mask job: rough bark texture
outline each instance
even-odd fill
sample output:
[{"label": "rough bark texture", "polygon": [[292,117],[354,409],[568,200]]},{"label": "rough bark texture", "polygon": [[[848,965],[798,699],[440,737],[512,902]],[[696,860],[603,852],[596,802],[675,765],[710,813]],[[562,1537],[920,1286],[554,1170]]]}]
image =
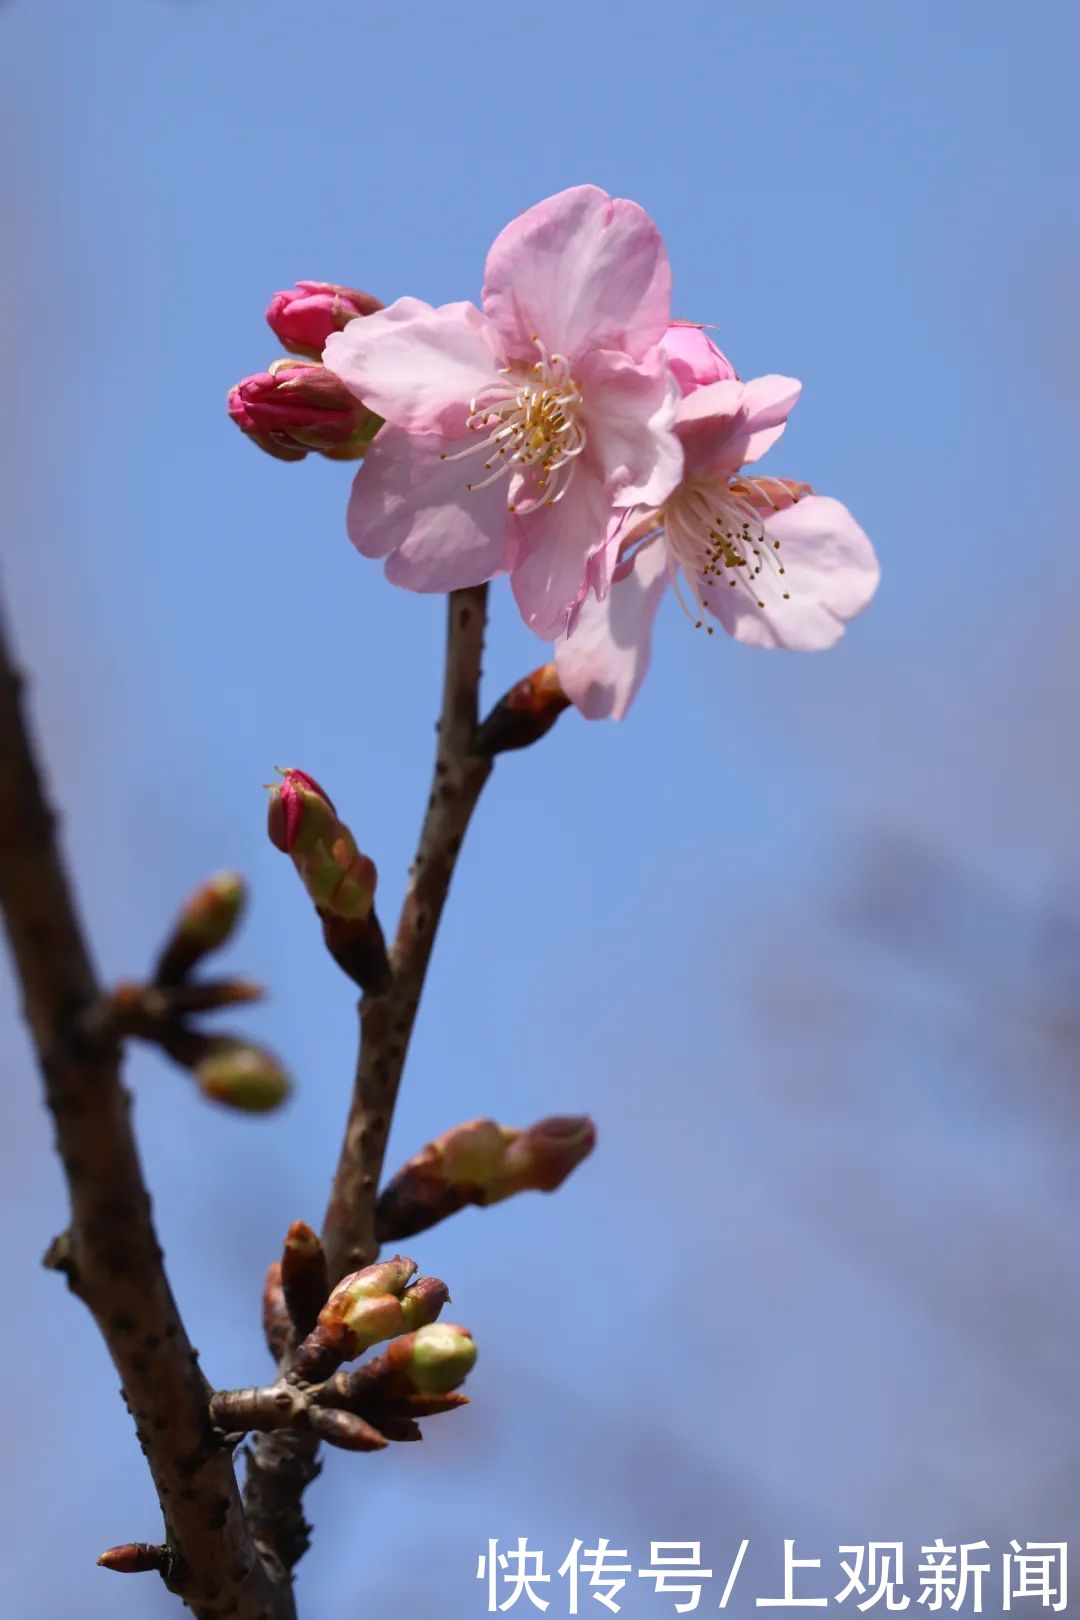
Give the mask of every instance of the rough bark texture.
[{"label": "rough bark texture", "polygon": [[130,1101],[121,1081],[121,1054],[116,1040],[87,1036],[87,1016],[100,1000],[99,987],[60,856],[54,818],[45,796],[23,716],[20,678],[11,661],[0,625],[0,896],[26,1015],[39,1060],[69,1192],[70,1224],[46,1257],[92,1312],[114,1362],[162,1505],[169,1551],[168,1581],[201,1620],[290,1620],[294,1612],[288,1584],[276,1581],[258,1556],[239,1498],[230,1456],[215,1439],[208,1415],[209,1389],[187,1337],[166,1277],[129,1118]]}]

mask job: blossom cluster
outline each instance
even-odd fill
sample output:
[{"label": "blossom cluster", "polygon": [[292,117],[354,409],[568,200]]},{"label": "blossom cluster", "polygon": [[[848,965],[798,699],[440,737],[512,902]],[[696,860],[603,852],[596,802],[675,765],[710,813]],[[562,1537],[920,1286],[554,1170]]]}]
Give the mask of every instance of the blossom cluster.
[{"label": "blossom cluster", "polygon": [[700,324],[671,319],[671,266],[658,229],[640,205],[582,184],[531,207],[498,235],[487,257],[480,307],[462,301],[436,307],[408,295],[385,307],[354,289],[307,281],[273,298],[267,319],[288,350],[308,358],[237,385],[229,404],[236,421],[265,448],[288,460],[316,450],[340,460],[361,458],[348,506],[347,531],[361,555],[382,560],[389,581],[416,592],[447,592],[507,575],[524,622],[554,646],[558,677],[567,696],[590,718],[624,716],[648,668],[653,622],[669,584],[697,627],[718,625],[751,647],[814,650],[831,646],[875,592],[880,571],[870,541],[844,505],[801,482],[757,473],[756,463],[781,436],[802,385],[782,374],[743,381]]},{"label": "blossom cluster", "polygon": [[[1068,1601],[1068,1545],[1062,1542],[1012,1540],[999,1554],[990,1552],[989,1542],[947,1543],[941,1537],[919,1548],[917,1603],[932,1611],[983,1613],[985,1600],[1008,1612],[1019,1599],[1053,1612],[1065,1611]],[[595,1600],[612,1613],[621,1612],[620,1598],[632,1578],[651,1584],[655,1593],[672,1599],[676,1614],[698,1610],[704,1587],[717,1578],[722,1584],[722,1596],[707,1606],[726,1610],[740,1580],[750,1543],[745,1537],[719,1568],[703,1567],[700,1541],[651,1541],[648,1561],[639,1567],[626,1548],[616,1548],[604,1537],[591,1547],[577,1537],[555,1573],[562,1584],[566,1614],[578,1615],[583,1600]],[[796,1557],[794,1539],[784,1540],[780,1595],[755,1596],[756,1609],[801,1609],[846,1604],[862,1612],[879,1605],[890,1612],[911,1606],[912,1594],[906,1590],[905,1547],[903,1541],[877,1541],[838,1547],[838,1568],[830,1583],[820,1558]],[[529,1547],[527,1537],[520,1537],[503,1552],[494,1538],[477,1558],[476,1578],[486,1583],[488,1613],[504,1612],[524,1600],[527,1606],[544,1613],[552,1605],[552,1574],[545,1570],[544,1550]]]}]

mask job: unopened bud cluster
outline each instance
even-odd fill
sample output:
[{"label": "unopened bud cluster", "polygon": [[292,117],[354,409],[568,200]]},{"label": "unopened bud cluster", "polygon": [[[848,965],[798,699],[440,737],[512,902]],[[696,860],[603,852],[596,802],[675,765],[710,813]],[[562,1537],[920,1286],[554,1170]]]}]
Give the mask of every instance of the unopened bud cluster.
[{"label": "unopened bud cluster", "polygon": [[596,1129],[586,1116],[553,1116],[524,1130],[500,1125],[492,1119],[477,1119],[455,1127],[421,1149],[384,1188],[377,1207],[377,1232],[381,1242],[419,1233],[467,1204],[490,1205],[525,1190],[554,1191],[593,1149]]},{"label": "unopened bud cluster", "polygon": [[366,408],[320,360],[328,338],[353,320],[371,314],[383,307],[377,298],[356,289],[325,282],[300,281],[291,289],[275,293],[266,312],[269,326],[293,358],[278,358],[266,370],[245,378],[228,392],[228,412],[246,436],[263,450],[281,460],[298,461],[312,451],[334,460],[355,460],[364,456],[383,420]]},{"label": "unopened bud cluster", "polygon": [[321,1386],[315,1397],[317,1402],[356,1413],[375,1424],[392,1438],[412,1438],[411,1433],[403,1435],[401,1426],[468,1405],[466,1396],[455,1393],[473,1368],[478,1352],[470,1330],[460,1325],[436,1322],[392,1340],[384,1353],[351,1370],[338,1372]]},{"label": "unopened bud cluster", "polygon": [[409,1285],[417,1269],[415,1261],[399,1255],[390,1260],[376,1263],[349,1275],[334,1288],[318,1316],[316,1326],[299,1347],[292,1365],[295,1375],[312,1383],[328,1376],[336,1367],[377,1343],[418,1329],[434,1322],[450,1296],[445,1284],[434,1278],[421,1278]]}]

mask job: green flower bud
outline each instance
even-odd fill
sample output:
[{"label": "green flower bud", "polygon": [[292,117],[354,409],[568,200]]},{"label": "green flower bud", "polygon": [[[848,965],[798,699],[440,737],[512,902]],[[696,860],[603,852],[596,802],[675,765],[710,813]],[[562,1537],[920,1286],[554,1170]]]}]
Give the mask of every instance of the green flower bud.
[{"label": "green flower bud", "polygon": [[471,1334],[466,1328],[452,1324],[435,1323],[420,1329],[408,1339],[396,1340],[387,1353],[389,1363],[407,1372],[416,1391],[422,1394],[443,1395],[460,1385],[475,1365],[477,1348]]},{"label": "green flower bud", "polygon": [[414,1331],[435,1322],[443,1307],[450,1299],[449,1291],[445,1283],[435,1278],[423,1277],[406,1290],[401,1302],[402,1306],[403,1326],[406,1331]]},{"label": "green flower bud", "polygon": [[266,1049],[235,1038],[221,1037],[211,1043],[210,1048],[194,1067],[195,1080],[204,1095],[227,1106],[246,1112],[265,1112],[275,1109],[286,1099],[291,1089],[291,1081],[274,1054]]},{"label": "green flower bud", "polygon": [[202,958],[223,946],[235,930],[246,901],[246,885],[238,873],[220,872],[205,881],[187,900],[159,957],[154,979],[160,984],[180,983]]},{"label": "green flower bud", "polygon": [[524,1130],[503,1126],[490,1119],[479,1119],[460,1124],[425,1146],[384,1186],[377,1204],[376,1229],[380,1242],[401,1239],[425,1230],[468,1204],[490,1205],[528,1188],[551,1193],[593,1149],[596,1128],[586,1116],[546,1118]]}]

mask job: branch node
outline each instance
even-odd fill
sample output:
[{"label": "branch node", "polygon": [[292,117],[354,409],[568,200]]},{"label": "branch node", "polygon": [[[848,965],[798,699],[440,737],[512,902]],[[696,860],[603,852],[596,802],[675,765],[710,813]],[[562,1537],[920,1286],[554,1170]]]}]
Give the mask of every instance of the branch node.
[{"label": "branch node", "polygon": [[77,1271],[72,1234],[67,1229],[54,1238],[42,1258],[43,1268],[63,1274],[68,1287],[74,1293],[77,1288]]},{"label": "branch node", "polygon": [[392,972],[384,935],[374,908],[365,918],[344,918],[319,909],[325,945],[343,973],[364,992],[376,995],[386,992],[392,981]]}]

